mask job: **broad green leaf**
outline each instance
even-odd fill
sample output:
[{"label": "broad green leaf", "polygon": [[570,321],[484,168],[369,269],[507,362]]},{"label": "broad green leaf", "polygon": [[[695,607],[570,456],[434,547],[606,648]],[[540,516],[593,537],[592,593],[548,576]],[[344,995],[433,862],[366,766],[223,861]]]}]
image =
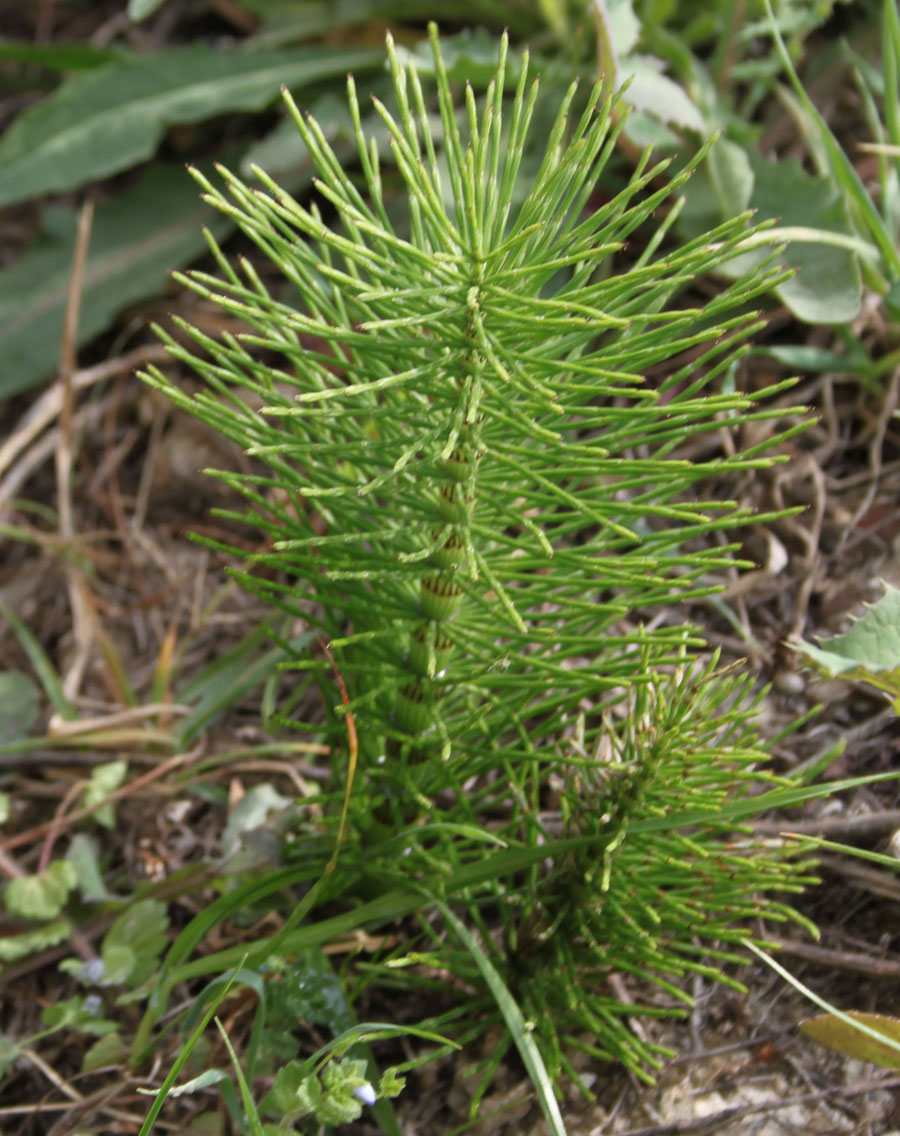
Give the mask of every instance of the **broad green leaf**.
[{"label": "broad green leaf", "polygon": [[807,1036],[830,1049],[851,1057],[870,1062],[885,1068],[900,1069],[900,1020],[880,1014],[851,1011],[843,1016],[868,1027],[886,1038],[886,1042],[880,1042],[869,1034],[861,1032],[850,1023],[831,1014],[823,1014],[800,1023],[800,1029]]},{"label": "broad green leaf", "polygon": [[797,648],[828,674],[863,679],[896,698],[900,697],[900,590],[886,583],[884,596],[876,603],[867,607],[863,615],[855,620],[848,631],[825,640],[821,647],[802,641],[796,644]]},{"label": "broad green leaf", "polygon": [[[852,232],[840,192],[829,178],[807,174],[794,158],[770,163],[751,153],[748,157],[753,189],[749,204],[759,221],[776,221],[779,226],[801,229],[809,233],[809,241],[790,241],[780,259],[781,265],[795,274],[777,286],[776,293],[798,318],[809,323],[839,323],[853,318],[859,311],[862,295],[861,276],[856,252],[824,242],[835,236],[852,241]],[[731,203],[712,182],[710,171],[704,171],[706,176],[695,177],[685,188],[686,204],[678,224],[682,231],[695,236],[721,221],[724,211],[739,205],[739,196]],[[724,268],[728,276],[737,277],[751,269],[770,254],[770,247],[739,255]]]},{"label": "broad green leaf", "polygon": [[76,883],[76,876],[73,866],[62,859],[50,863],[47,868],[36,874],[14,878],[7,885],[4,897],[5,904],[10,914],[30,919],[51,920],[59,915]]},{"label": "broad green leaf", "polygon": [[20,115],[0,141],[0,206],[50,192],[74,188],[132,166],[151,157],[167,125],[194,122],[227,112],[260,110],[276,97],[281,86],[300,87],[334,76],[380,64],[382,53],[366,49],[340,50],[319,46],[278,53],[226,52],[204,47],[176,49],[125,58],[73,77],[48,98]]},{"label": "broad green leaf", "polygon": [[[281,119],[270,132],[251,145],[240,162],[241,173],[251,177],[253,165],[264,169],[274,178],[283,181],[297,170],[297,166],[307,158],[298,142],[296,127],[290,119]],[[338,99],[332,95],[333,104],[339,112],[342,108]],[[326,99],[321,99],[317,105],[324,103]],[[315,117],[319,121],[318,110]]]},{"label": "broad green leaf", "polygon": [[241,846],[243,834],[265,827],[271,813],[282,813],[292,805],[292,800],[280,794],[268,783],[262,783],[250,788],[235,806],[229,817],[221,838],[222,854],[227,857],[236,852]]},{"label": "broad green leaf", "polygon": [[[170,269],[185,264],[208,248],[200,228],[203,223],[219,238],[229,230],[230,223],[212,215],[200,200],[194,184],[181,166],[158,164],[132,189],[96,209],[93,225],[78,328],[78,344],[84,344],[106,329],[122,308],[163,289]],[[71,273],[76,224],[74,211],[55,209],[45,214],[45,233],[39,242],[0,275],[0,348],[5,362],[0,373],[0,398],[9,397],[46,378],[57,366],[63,317]]]},{"label": "broad green leaf", "polygon": [[71,926],[68,920],[60,919],[31,931],[16,935],[0,936],[0,962],[13,962],[33,954],[48,947],[56,946],[66,940],[71,930]]},{"label": "broad green leaf", "polygon": [[[288,117],[281,119],[270,132],[251,145],[245,153],[240,164],[242,173],[251,177],[253,167],[257,166],[265,170],[267,174],[289,189],[306,184],[314,170],[312,159],[299,137],[294,122]],[[345,98],[341,98],[334,91],[327,91],[310,103],[309,111],[333,146],[340,160],[355,161],[356,145],[353,122]],[[388,132],[379,116],[373,112],[364,120],[366,131],[379,137],[381,151],[389,158]],[[382,98],[387,89],[387,82],[373,79],[369,85],[370,93]]]},{"label": "broad green leaf", "polygon": [[[795,275],[778,287],[778,294],[796,316],[807,323],[843,323],[858,315],[862,298],[861,276],[857,257],[850,251],[823,244],[803,244],[793,241],[786,250],[783,259],[786,267],[795,270]],[[852,233],[843,199],[831,179],[806,173],[795,158],[773,162],[751,157],[755,181],[751,204],[758,220],[775,219],[782,226],[794,225],[846,234]]]},{"label": "broad green leaf", "polygon": [[98,1039],[87,1051],[82,1060],[82,1072],[92,1072],[110,1066],[122,1066],[128,1059],[128,1048],[117,1031],[113,1031]]},{"label": "broad green leaf", "polygon": [[146,980],[154,970],[159,955],[166,944],[166,930],[168,926],[168,918],[165,904],[155,900],[144,900],[134,904],[115,921],[104,939],[101,956],[105,965],[104,985],[125,984],[135,986]]},{"label": "broad green leaf", "polygon": [[[90,780],[83,793],[82,804],[83,808],[91,808],[122,785],[128,768],[127,762],[118,760],[96,766],[92,772]],[[112,828],[114,824],[114,814],[112,801],[95,808],[94,819],[106,828]]]},{"label": "broad green leaf", "polygon": [[665,124],[702,133],[706,130],[703,116],[682,87],[662,72],[662,62],[650,56],[632,55],[619,60],[619,77],[621,82],[631,81],[623,96],[626,103]]},{"label": "broad green leaf", "polygon": [[270,1091],[269,1102],[275,1111],[283,1115],[288,1114],[298,1107],[298,1095],[306,1075],[303,1064],[296,1060],[291,1060],[281,1067],[275,1077]]},{"label": "broad green leaf", "polygon": [[29,733],[37,718],[39,702],[38,690],[30,678],[21,671],[0,671],[0,743],[10,742]]},{"label": "broad green leaf", "polygon": [[354,1014],[348,1003],[341,983],[329,959],[319,947],[311,947],[302,951],[299,958],[282,974],[280,982],[270,983],[267,991],[273,1014],[278,1012],[283,1020],[303,1021],[309,1024],[327,1027],[335,1036],[355,1026]]},{"label": "broad green leaf", "polygon": [[12,800],[10,794],[4,791],[0,791],[0,824],[5,823],[10,814],[12,804]]},{"label": "broad green leaf", "polygon": [[10,1038],[4,1036],[0,1036],[0,1076],[1,1078],[8,1068],[19,1056],[21,1052],[21,1046]]},{"label": "broad green leaf", "polygon": [[77,880],[77,886],[83,899],[87,901],[100,901],[113,898],[105,886],[99,860],[100,856],[100,847],[98,841],[86,833],[76,833],[71,842],[65,858],[74,868]]},{"label": "broad green leaf", "polygon": [[721,137],[710,151],[707,163],[710,178],[723,217],[735,216],[745,211],[750,203],[754,187],[754,174],[747,153],[742,147],[727,139]]},{"label": "broad green leaf", "polygon": [[[469,82],[475,89],[485,87],[496,74],[496,39],[482,27],[474,27],[442,39],[442,54],[443,64],[449,79],[454,82]],[[414,64],[419,76],[435,76],[434,56],[427,42],[423,39],[411,52],[401,46],[397,51],[397,57],[402,62],[408,61]],[[510,49],[507,65],[507,83],[513,83],[521,70],[521,52]]]}]

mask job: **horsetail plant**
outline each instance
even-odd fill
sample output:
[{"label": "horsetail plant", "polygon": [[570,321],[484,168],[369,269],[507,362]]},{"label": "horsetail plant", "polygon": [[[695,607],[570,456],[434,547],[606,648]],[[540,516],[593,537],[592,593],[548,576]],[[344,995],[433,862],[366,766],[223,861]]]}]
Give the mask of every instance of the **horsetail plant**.
[{"label": "horsetail plant", "polygon": [[[669,244],[666,206],[703,157],[673,174],[646,156],[625,180],[613,167],[622,108],[603,87],[569,90],[544,142],[528,130],[540,102],[526,54],[513,60],[502,40],[497,69],[480,106],[470,85],[457,107],[432,28],[436,109],[388,39],[396,107],[374,106],[392,161],[367,133],[352,78],[348,82],[358,161],[344,170],[318,125],[284,97],[319,176],[307,203],[295,200],[257,168],[258,189],[223,168],[224,190],[195,171],[209,202],[234,219],[265,260],[234,267],[210,237],[220,276],[197,272],[177,278],[244,326],[215,339],[179,319],[180,337],[159,330],[172,354],[203,380],[195,394],[154,368],[144,378],[241,446],[252,460],[242,472],[214,472],[244,496],[246,511],[219,514],[256,532],[257,550],[214,544],[245,559],[237,578],[265,600],[315,631],[323,648],[294,663],[322,689],[333,745],[335,786],[323,830],[336,835],[348,778],[344,728],[354,726],[347,838],[328,893],[332,899],[412,894],[421,916],[409,933],[427,954],[395,952],[369,964],[368,976],[434,989],[417,958],[458,976],[459,1006],[435,1017],[430,1028],[482,1028],[500,1013],[485,1008],[500,982],[527,1019],[552,1078],[571,1070],[566,1053],[574,1046],[643,1071],[660,1053],[627,1026],[633,1015],[670,1013],[687,1000],[677,981],[688,972],[720,977],[751,916],[784,919],[792,912],[772,896],[801,889],[809,866],[741,833],[740,824],[781,792],[756,741],[748,681],[697,660],[703,638],[677,614],[684,600],[707,593],[735,551],[722,536],[755,518],[730,500],[703,498],[702,483],[771,463],[761,445],[741,451],[735,427],[776,414],[759,403],[773,392],[735,393],[732,377],[758,323],[750,305],[774,282],[767,270],[728,284],[703,303],[696,283],[733,257],[749,229],[741,217],[685,245]],[[650,1005],[622,1001],[608,986],[616,972],[656,984]],[[449,939],[459,919],[434,921],[450,904],[469,924],[462,953]],[[705,434],[704,461],[679,457],[679,445]]]}]

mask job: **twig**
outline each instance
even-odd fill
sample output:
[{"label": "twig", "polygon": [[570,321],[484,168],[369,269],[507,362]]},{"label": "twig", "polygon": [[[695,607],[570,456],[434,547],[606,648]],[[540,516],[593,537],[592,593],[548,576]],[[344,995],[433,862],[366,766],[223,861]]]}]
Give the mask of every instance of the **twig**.
[{"label": "twig", "polygon": [[162,714],[186,714],[190,712],[190,707],[174,703],[160,702],[125,708],[100,717],[67,721],[56,715],[52,717],[48,727],[48,734],[54,738],[75,738],[86,733],[101,732],[107,729],[116,728]]},{"label": "twig", "polygon": [[824,857],[819,862],[820,866],[872,893],[895,901],[900,900],[900,879],[886,871],[859,863],[851,858]]},{"label": "twig", "polygon": [[326,874],[332,872],[336,866],[340,848],[345,838],[349,806],[356,771],[358,755],[358,739],[354,715],[349,708],[350,701],[346,686],[333,654],[327,645],[319,638],[319,643],[330,663],[340,692],[342,703],[345,708],[345,716],[348,739],[348,758],[347,781],[337,837],[333,854],[325,870]]},{"label": "twig", "polygon": [[83,1096],[58,1074],[39,1054],[29,1048],[23,1048],[20,1052],[21,1056],[30,1061],[55,1087],[72,1101],[80,1103],[84,1100]]},{"label": "twig", "polygon": [[50,861],[54,844],[62,826],[62,822],[68,808],[83,792],[90,782],[79,779],[71,783],[58,804],[51,822],[51,826],[46,835],[38,864],[38,872],[43,872],[47,867]]},{"label": "twig", "polygon": [[788,832],[800,835],[820,836],[835,839],[850,840],[856,837],[874,839],[887,835],[900,827],[900,808],[850,816],[828,816],[803,821],[786,819],[779,821],[764,820],[752,822],[752,827],[755,833],[767,835],[780,835]]},{"label": "twig", "polygon": [[[64,397],[64,383],[58,380],[31,406],[16,428],[0,447],[0,474],[4,473],[12,463],[61,413]],[[111,360],[76,372],[70,376],[69,388],[73,392],[79,392],[107,379],[132,370],[144,363],[162,361],[168,358],[167,349],[161,345],[148,345]]]},{"label": "twig", "polygon": [[[60,539],[63,545],[72,545],[75,535],[72,502],[72,467],[74,451],[74,391],[72,380],[76,367],[77,351],[77,329],[82,289],[93,214],[92,203],[87,201],[80,212],[72,272],[70,277],[60,354],[60,380],[62,387],[62,401],[60,411],[60,437],[56,457],[57,489]],[[76,652],[62,685],[66,695],[71,701],[77,693],[87,665],[93,640],[93,612],[83,574],[71,558],[66,565],[66,572]]]},{"label": "twig", "polygon": [[869,447],[869,461],[870,483],[859,505],[844,530],[833,555],[838,557],[849,534],[856,531],[860,521],[872,506],[880,483],[882,468],[882,453],[883,445],[889,423],[894,420],[894,414],[900,394],[900,368],[895,367],[892,372],[889,386],[882,399],[880,411],[875,432]]},{"label": "twig", "polygon": [[60,412],[61,438],[57,454],[58,504],[60,537],[70,540],[74,534],[71,498],[71,468],[74,449],[73,435],[74,417],[74,390],[72,380],[77,365],[77,330],[86,262],[93,216],[93,204],[87,200],[80,211],[73,263],[69,284],[60,352],[60,381],[62,392]]},{"label": "twig", "polygon": [[857,952],[847,952],[819,947],[813,944],[767,935],[767,941],[777,945],[781,952],[793,955],[832,969],[858,973],[880,978],[900,978],[900,962],[877,958]]}]

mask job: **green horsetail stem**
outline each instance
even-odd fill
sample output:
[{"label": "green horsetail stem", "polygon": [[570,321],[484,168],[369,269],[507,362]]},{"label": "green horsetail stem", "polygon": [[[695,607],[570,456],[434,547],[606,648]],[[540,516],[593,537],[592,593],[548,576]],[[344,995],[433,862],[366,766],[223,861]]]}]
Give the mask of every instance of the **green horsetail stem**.
[{"label": "green horsetail stem", "polygon": [[[235,222],[265,261],[231,261],[210,238],[218,275],[197,271],[176,278],[227,314],[228,330],[216,338],[180,320],[177,334],[161,331],[172,356],[200,380],[196,391],[155,367],[145,378],[246,451],[248,464],[216,475],[244,496],[244,511],[221,511],[222,520],[251,527],[255,538],[208,545],[243,559],[239,582],[331,648],[347,697],[320,652],[292,657],[285,715],[295,728],[329,736],[334,779],[314,826],[321,841],[351,826],[328,896],[353,906],[378,888],[432,889],[463,909],[559,1077],[572,1044],[639,1070],[659,1055],[628,1029],[637,1007],[614,998],[606,978],[619,970],[682,998],[675,981],[693,974],[729,981],[719,969],[747,934],[745,921],[790,916],[772,893],[798,891],[809,877],[783,848],[736,830],[734,803],[779,780],[765,771],[752,684],[697,658],[704,637],[686,622],[684,601],[710,594],[735,563],[739,527],[770,522],[726,498],[728,481],[773,464],[768,449],[804,428],[769,400],[790,381],[763,390],[742,382],[741,361],[762,322],[754,309],[780,276],[763,261],[735,280],[734,262],[762,240],[745,215],[681,240],[676,225],[679,195],[710,147],[678,169],[616,147],[625,122],[623,100],[600,83],[585,91],[574,84],[542,106],[528,56],[499,45],[497,68],[480,99],[473,86],[452,86],[432,27],[434,100],[427,99],[414,57],[403,63],[388,40],[394,110],[375,100],[370,120],[348,81],[356,156],[349,170],[315,120],[285,99],[318,179],[298,200],[255,167],[253,186],[221,168],[221,184],[195,171],[209,202]],[[465,953],[447,944],[424,899],[418,931],[478,1020],[485,990]],[[542,854],[472,881],[466,870],[491,843]],[[355,722],[359,769],[351,782],[348,714]],[[505,923],[503,937],[487,924],[487,910]],[[394,986],[419,968],[390,970]],[[307,696],[310,681],[319,682],[321,702]]]}]

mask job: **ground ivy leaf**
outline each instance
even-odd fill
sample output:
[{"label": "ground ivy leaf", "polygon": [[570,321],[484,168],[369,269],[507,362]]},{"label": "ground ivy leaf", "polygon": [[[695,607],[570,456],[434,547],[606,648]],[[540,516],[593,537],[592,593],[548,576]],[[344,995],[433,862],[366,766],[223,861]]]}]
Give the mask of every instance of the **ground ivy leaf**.
[{"label": "ground ivy leaf", "polygon": [[292,800],[278,793],[270,783],[262,783],[249,789],[235,806],[229,817],[222,835],[221,842],[223,856],[228,857],[234,854],[241,845],[242,835],[267,826],[270,822],[270,813],[281,813],[292,805]]},{"label": "ground ivy leaf", "polygon": [[0,937],[0,962],[12,962],[62,942],[70,935],[71,925],[68,920],[60,919],[31,931],[16,935]]},{"label": "ground ivy leaf", "polygon": [[105,885],[99,861],[100,849],[98,842],[88,834],[78,833],[73,837],[66,855],[66,861],[72,865],[76,874],[78,888],[83,899],[87,901],[99,901],[112,898]]},{"label": "ground ivy leaf", "polygon": [[405,1087],[406,1081],[404,1077],[400,1076],[395,1068],[391,1067],[382,1074],[378,1089],[378,1096],[381,1097],[393,1098],[399,1095]]},{"label": "ground ivy leaf", "polygon": [[12,741],[28,734],[37,718],[39,702],[39,695],[35,684],[23,672],[11,670],[0,672],[0,743]]},{"label": "ground ivy leaf", "polygon": [[99,1038],[86,1052],[82,1061],[82,1071],[87,1073],[111,1066],[121,1066],[127,1059],[129,1052],[129,1047],[125,1044],[117,1031],[113,1031]]},{"label": "ground ivy leaf", "polygon": [[[92,808],[114,791],[123,783],[128,767],[126,762],[120,760],[102,764],[94,768],[89,782],[83,794],[82,803],[84,808]],[[115,821],[112,801],[96,807],[93,815],[97,822],[107,828],[112,828]]]},{"label": "ground ivy leaf", "polygon": [[320,1108],[323,1098],[323,1092],[319,1081],[315,1074],[310,1074],[302,1079],[295,1092],[293,1107],[301,1117],[313,1114]]},{"label": "ground ivy leaf", "polygon": [[297,1060],[292,1060],[283,1066],[276,1075],[272,1087],[269,1100],[270,1108],[269,1113],[276,1111],[281,1114],[286,1115],[298,1107],[298,1092],[304,1080],[304,1073],[303,1066]]},{"label": "ground ivy leaf", "polygon": [[104,984],[126,984],[135,986],[146,980],[154,970],[159,955],[166,944],[166,931],[169,923],[165,904],[155,900],[144,900],[134,904],[115,921],[104,939],[101,956],[105,965]]},{"label": "ground ivy leaf", "polygon": [[115,1024],[101,1017],[103,1006],[98,996],[93,994],[77,996],[50,1004],[41,1012],[41,1020],[44,1025],[53,1029],[74,1027],[93,1034],[102,1035],[115,1031]]},{"label": "ground ivy leaf", "polygon": [[42,872],[12,879],[7,886],[4,897],[5,904],[10,914],[36,920],[50,920],[59,915],[77,881],[74,868],[67,861],[52,861]]},{"label": "ground ivy leaf", "polygon": [[136,959],[134,951],[126,945],[120,944],[104,945],[102,956],[104,965],[102,985],[122,985],[126,983],[134,970]]},{"label": "ground ivy leaf", "polygon": [[17,1059],[21,1051],[21,1046],[8,1037],[0,1036],[0,1077],[4,1074],[9,1066]]}]

